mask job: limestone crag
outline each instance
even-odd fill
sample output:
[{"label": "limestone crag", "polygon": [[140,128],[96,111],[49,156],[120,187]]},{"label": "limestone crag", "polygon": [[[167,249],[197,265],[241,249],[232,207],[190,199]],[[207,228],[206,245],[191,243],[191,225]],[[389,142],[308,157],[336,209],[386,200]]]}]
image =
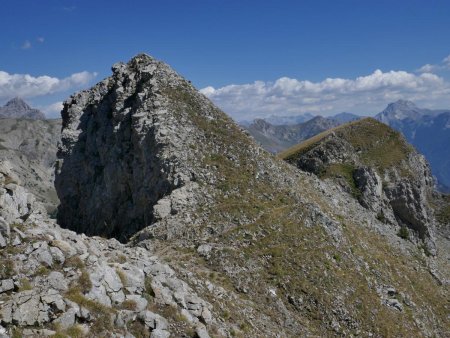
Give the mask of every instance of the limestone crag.
[{"label": "limestone crag", "polygon": [[170,195],[173,190],[180,189],[178,195],[182,199],[181,203],[190,202],[186,193],[195,188],[195,183],[191,182],[193,175],[189,167],[185,147],[192,135],[188,125],[182,123],[168,107],[167,98],[163,93],[165,89],[187,82],[181,78],[166,65],[142,54],[127,64],[117,64],[113,66],[113,75],[90,90],[81,92],[67,100],[62,111],[63,123],[62,142],[58,153],[59,163],[56,179],[56,187],[61,203],[58,214],[58,222],[66,227],[88,234],[100,234],[124,240],[141,229],[177,211],[171,204],[169,197],[158,203],[163,197]]}]

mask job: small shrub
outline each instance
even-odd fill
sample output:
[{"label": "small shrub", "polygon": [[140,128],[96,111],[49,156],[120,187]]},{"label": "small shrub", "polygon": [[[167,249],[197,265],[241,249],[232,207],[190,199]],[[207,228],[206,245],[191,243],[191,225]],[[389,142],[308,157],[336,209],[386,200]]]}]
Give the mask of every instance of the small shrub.
[{"label": "small shrub", "polygon": [[118,268],[116,268],[116,272],[120,279],[123,286],[125,286],[127,283],[127,279],[126,275],[124,271]]},{"label": "small shrub", "polygon": [[121,254],[119,256],[118,254],[117,261],[118,263],[122,264],[126,263],[127,259],[127,257],[125,255]]},{"label": "small shrub", "polygon": [[341,256],[338,254],[334,254],[333,257],[333,259],[337,261],[338,262],[342,261],[341,260]]},{"label": "small shrub", "polygon": [[136,301],[129,299],[124,301],[123,301],[120,306],[121,309],[135,311],[137,309],[137,305]]},{"label": "small shrub", "polygon": [[56,332],[55,334],[50,337],[54,338],[70,338],[67,335],[61,332]]},{"label": "small shrub", "polygon": [[2,279],[6,279],[14,276],[15,274],[15,265],[13,260],[11,259],[1,259],[0,262],[0,278]]},{"label": "small shrub", "polygon": [[228,310],[224,310],[224,313],[223,311],[222,315],[225,320],[227,320],[231,317],[230,314]]},{"label": "small shrub", "polygon": [[78,280],[78,284],[82,293],[86,293],[90,291],[92,287],[92,284],[89,273],[88,273],[85,268],[81,269],[81,274]]},{"label": "small shrub", "polygon": [[67,267],[82,269],[85,268],[85,263],[77,256],[72,256],[65,261],[64,266]]},{"label": "small shrub", "polygon": [[406,226],[402,226],[398,232],[397,235],[403,239],[408,240],[409,238],[409,232]]},{"label": "small shrub", "polygon": [[33,288],[32,284],[30,282],[27,278],[22,278],[20,281],[20,283],[19,292],[23,291],[32,290]]},{"label": "small shrub", "polygon": [[387,219],[385,217],[383,212],[379,212],[376,217],[380,222],[385,223],[387,222]]},{"label": "small shrub", "polygon": [[35,275],[37,276],[41,276],[48,275],[50,272],[50,270],[46,267],[42,265],[36,270]]},{"label": "small shrub", "polygon": [[150,332],[148,331],[143,323],[137,320],[127,324],[128,331],[132,334],[137,338],[149,338],[150,336]]},{"label": "small shrub", "polygon": [[11,338],[21,338],[23,337],[22,330],[18,328],[13,328],[11,334]]}]

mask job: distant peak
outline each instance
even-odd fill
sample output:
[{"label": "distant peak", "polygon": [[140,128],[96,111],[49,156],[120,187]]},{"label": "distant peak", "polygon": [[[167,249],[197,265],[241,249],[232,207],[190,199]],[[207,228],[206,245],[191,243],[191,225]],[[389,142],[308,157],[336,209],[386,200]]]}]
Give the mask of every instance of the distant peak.
[{"label": "distant peak", "polygon": [[418,107],[411,101],[401,99],[389,104],[388,107],[390,106],[393,107],[399,107],[403,108],[414,109]]},{"label": "distant peak", "polygon": [[5,107],[14,107],[19,108],[23,110],[30,110],[31,108],[25,101],[18,97],[15,97],[6,103]]}]

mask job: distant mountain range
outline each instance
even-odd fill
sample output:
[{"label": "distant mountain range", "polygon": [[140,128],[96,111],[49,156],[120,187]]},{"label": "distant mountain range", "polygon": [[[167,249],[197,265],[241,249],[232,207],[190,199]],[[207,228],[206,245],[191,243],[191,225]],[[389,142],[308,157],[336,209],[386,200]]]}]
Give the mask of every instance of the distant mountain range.
[{"label": "distant mountain range", "polygon": [[40,110],[32,108],[24,101],[20,98],[16,97],[7,102],[5,106],[0,107],[0,118],[17,118],[39,120],[43,120],[46,118],[44,114]]},{"label": "distant mountain range", "polygon": [[[305,115],[290,117],[282,117],[278,120],[273,117],[266,119],[257,119],[245,127],[252,136],[267,150],[273,153],[277,153],[303,141],[315,135],[344,123],[356,120],[362,117],[349,113],[342,113],[329,117]],[[288,120],[292,121],[296,120],[300,121],[304,117],[304,121],[300,123],[279,125],[275,123]],[[307,117],[312,116],[311,119]],[[276,121],[274,123],[269,121]]]},{"label": "distant mountain range", "polygon": [[[399,100],[390,104],[381,112],[375,116],[376,119],[403,133],[407,140],[413,145],[426,157],[431,166],[433,175],[436,177],[439,190],[450,193],[450,110],[441,109],[437,110],[419,108],[412,101]],[[273,153],[277,153],[286,149],[324,131],[342,124],[362,118],[360,116],[346,112],[328,117],[317,116],[310,118],[310,114],[298,116],[277,118],[273,116],[265,119],[258,119],[244,126],[253,137],[267,150]],[[298,123],[287,123],[293,121],[302,121]]]},{"label": "distant mountain range", "polygon": [[399,100],[399,101],[389,104],[385,110],[375,116],[375,118],[397,130],[402,132],[408,141],[412,144],[426,157],[430,164],[432,169],[433,175],[437,178],[438,188],[443,191],[450,192],[450,110],[433,110],[420,108],[410,101]]}]

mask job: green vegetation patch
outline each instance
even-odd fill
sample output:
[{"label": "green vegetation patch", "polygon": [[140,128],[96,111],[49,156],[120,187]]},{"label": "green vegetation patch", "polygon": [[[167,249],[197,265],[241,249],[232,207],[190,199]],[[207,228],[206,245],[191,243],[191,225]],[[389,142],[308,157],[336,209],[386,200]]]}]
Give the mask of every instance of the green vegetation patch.
[{"label": "green vegetation patch", "polygon": [[358,198],[361,196],[361,192],[358,188],[355,181],[354,176],[355,169],[356,169],[353,165],[344,163],[338,163],[336,164],[332,164],[325,168],[318,176],[323,179],[326,178],[343,178],[350,190],[352,195],[356,198]]},{"label": "green vegetation patch", "polygon": [[[328,136],[333,133],[338,137],[350,143],[359,157],[362,164],[377,168],[380,172],[384,172],[388,168],[399,165],[403,160],[407,159],[408,155],[414,150],[412,146],[407,143],[400,133],[394,130],[388,126],[372,118],[367,118],[360,120],[348,123],[324,132],[313,137],[279,154],[279,158],[283,159],[289,162],[294,162],[300,157],[315,147]],[[409,175],[409,172],[403,170],[402,175]]]}]

